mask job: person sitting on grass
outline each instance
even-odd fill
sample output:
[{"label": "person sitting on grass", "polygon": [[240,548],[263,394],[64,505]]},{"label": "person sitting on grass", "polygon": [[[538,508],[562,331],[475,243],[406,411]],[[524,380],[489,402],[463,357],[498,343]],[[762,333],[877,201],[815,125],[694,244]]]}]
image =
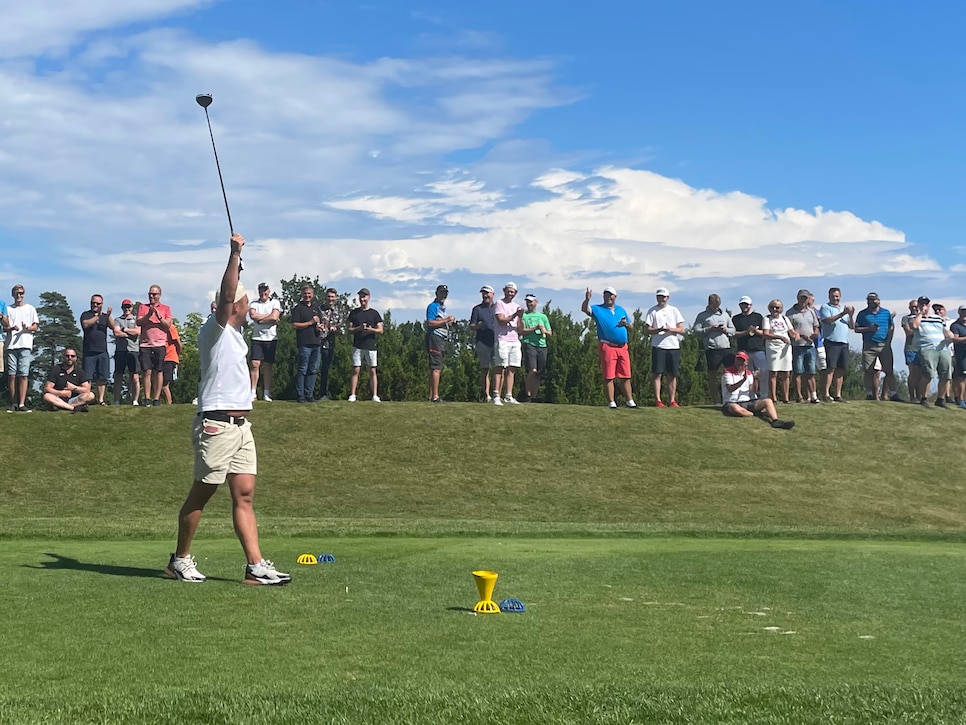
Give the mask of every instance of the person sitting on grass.
[{"label": "person sitting on grass", "polygon": [[795,425],[793,420],[779,420],[774,404],[770,398],[759,398],[757,394],[758,382],[757,376],[748,369],[748,353],[741,351],[735,355],[733,364],[725,368],[721,381],[722,411],[724,415],[732,417],[751,417],[757,414],[769,422],[773,428],[789,430]]},{"label": "person sitting on grass", "polygon": [[90,389],[91,383],[90,376],[81,368],[77,366],[77,354],[74,349],[69,348],[64,351],[62,363],[53,367],[50,372],[44,387],[43,400],[57,410],[86,413],[89,409],[88,405],[95,397]]}]

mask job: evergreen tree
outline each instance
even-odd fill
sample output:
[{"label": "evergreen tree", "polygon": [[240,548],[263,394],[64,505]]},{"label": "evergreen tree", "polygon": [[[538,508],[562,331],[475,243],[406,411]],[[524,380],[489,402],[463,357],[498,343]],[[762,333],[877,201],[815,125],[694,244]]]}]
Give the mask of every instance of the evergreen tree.
[{"label": "evergreen tree", "polygon": [[82,339],[71,308],[65,296],[59,292],[48,291],[39,294],[40,304],[37,308],[39,328],[34,337],[35,362],[31,366],[30,389],[37,389],[43,382],[53,366],[61,362],[63,351],[68,348],[77,349],[79,356],[82,346]]}]

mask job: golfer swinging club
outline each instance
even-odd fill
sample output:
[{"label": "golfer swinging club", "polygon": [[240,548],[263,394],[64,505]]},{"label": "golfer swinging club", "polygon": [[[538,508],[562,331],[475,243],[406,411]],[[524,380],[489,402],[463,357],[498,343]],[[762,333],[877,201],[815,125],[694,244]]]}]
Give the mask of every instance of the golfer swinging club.
[{"label": "golfer swinging club", "polygon": [[277,571],[272,562],[263,558],[260,551],[253,502],[256,473],[256,449],[247,415],[252,408],[250,378],[246,360],[247,345],[240,331],[249,310],[248,297],[239,279],[241,251],[245,242],[241,235],[233,233],[230,244],[230,256],[216,300],[216,310],[200,328],[197,341],[200,361],[200,382],[198,392],[198,413],[194,420],[192,435],[194,451],[194,481],[179,514],[177,551],[171,554],[165,574],[183,582],[202,583],[207,578],[198,570],[190,548],[205,506],[218,487],[227,480],[232,499],[233,525],[248,561],[243,583],[257,585],[285,585],[291,581],[291,576]]}]

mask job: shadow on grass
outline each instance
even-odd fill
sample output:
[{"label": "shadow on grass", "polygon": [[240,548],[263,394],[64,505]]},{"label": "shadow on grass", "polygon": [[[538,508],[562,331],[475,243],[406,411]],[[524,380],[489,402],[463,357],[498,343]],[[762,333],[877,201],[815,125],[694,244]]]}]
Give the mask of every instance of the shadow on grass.
[{"label": "shadow on grass", "polygon": [[[77,559],[45,551],[45,556],[51,557],[54,561],[42,561],[39,566],[26,564],[20,565],[24,568],[43,570],[49,571],[54,570],[83,571],[104,575],[130,577],[150,578],[155,579],[168,579],[160,568],[146,568],[83,562]],[[208,577],[208,581],[230,581],[232,580]]]}]

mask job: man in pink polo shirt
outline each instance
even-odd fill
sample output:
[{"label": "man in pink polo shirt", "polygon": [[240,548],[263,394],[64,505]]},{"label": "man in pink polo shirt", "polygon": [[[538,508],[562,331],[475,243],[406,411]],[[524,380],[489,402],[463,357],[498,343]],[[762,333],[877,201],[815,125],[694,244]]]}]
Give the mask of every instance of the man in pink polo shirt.
[{"label": "man in pink polo shirt", "polygon": [[139,358],[143,374],[145,397],[145,404],[159,406],[163,383],[163,368],[169,329],[172,322],[172,314],[169,306],[161,303],[161,287],[153,284],[149,289],[147,305],[141,304],[138,311],[137,324],[140,328],[139,349]]}]

